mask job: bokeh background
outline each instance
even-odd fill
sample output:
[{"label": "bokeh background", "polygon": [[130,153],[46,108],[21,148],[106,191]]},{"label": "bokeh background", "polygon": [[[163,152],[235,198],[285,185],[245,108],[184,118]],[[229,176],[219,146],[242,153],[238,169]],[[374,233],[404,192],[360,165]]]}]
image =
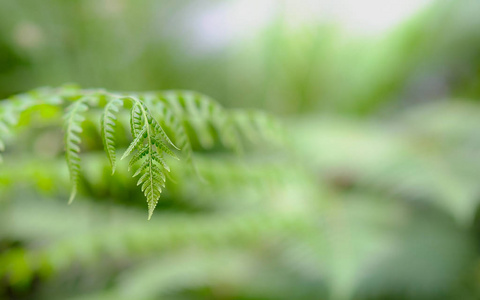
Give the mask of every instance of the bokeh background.
[{"label": "bokeh background", "polygon": [[[0,299],[480,299],[480,16],[480,1],[470,0],[443,1],[423,0],[262,0],[198,1],[136,0],[1,0],[0,5],[0,99],[41,86],[56,86],[73,82],[83,87],[125,91],[177,89],[195,90],[211,96],[227,108],[261,109],[276,116],[289,132],[290,142],[286,149],[261,149],[238,155],[204,149],[195,155],[200,176],[191,173],[181,162],[173,170],[152,221],[146,221],[146,203],[124,165],[113,177],[96,131],[86,130],[81,192],[77,200],[68,207],[69,179],[63,155],[61,132],[55,112],[44,112],[40,117],[27,113],[9,142],[0,171]],[[24,125],[32,122],[39,125],[28,131]]]}]

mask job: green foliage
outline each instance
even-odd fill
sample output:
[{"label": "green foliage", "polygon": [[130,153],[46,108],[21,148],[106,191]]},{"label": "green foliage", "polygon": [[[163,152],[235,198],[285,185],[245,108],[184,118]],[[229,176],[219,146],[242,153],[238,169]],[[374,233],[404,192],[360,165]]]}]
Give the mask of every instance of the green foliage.
[{"label": "green foliage", "polygon": [[[217,48],[217,32],[229,32],[229,28],[215,28],[214,37],[206,29],[221,16],[236,24],[239,1],[133,1],[129,0],[67,1],[0,0],[0,98],[37,86],[56,85],[66,81],[109,89],[81,89],[77,87],[43,88],[0,101],[0,151],[5,161],[0,165],[0,299],[238,299],[304,299],[361,300],[480,299],[479,279],[480,201],[480,109],[475,99],[480,97],[478,13],[480,2],[474,0],[433,2],[408,20],[387,31],[358,35],[335,24],[317,24],[309,17],[297,27],[297,2],[304,8],[310,6],[299,1],[268,1],[273,9],[261,9],[254,18],[269,17],[250,26],[239,25],[250,34],[225,35],[229,41],[227,46]],[[287,143],[278,122],[266,113],[237,108],[254,107],[283,114],[293,143]],[[121,92],[116,90],[165,90],[179,87],[201,91],[216,99],[191,91]],[[156,219],[143,220],[146,198],[149,218],[155,205]],[[73,196],[78,189],[76,204],[66,205],[69,193]],[[214,43],[203,43],[205,37],[213,37]],[[266,152],[276,144],[282,148]]]},{"label": "green foliage", "polygon": [[[195,140],[200,148],[212,148],[217,141],[226,149],[238,149],[242,143],[242,137],[255,139],[257,135],[272,141],[279,136],[272,135],[268,136],[265,132],[280,134],[280,127],[274,122],[264,122],[268,119],[264,114],[239,111],[227,111],[208,97],[194,92],[184,91],[151,92],[141,93],[118,93],[101,90],[86,90],[71,86],[58,88],[44,88],[9,98],[1,103],[2,120],[0,124],[2,132],[7,133],[9,128],[16,125],[16,119],[29,108],[35,110],[44,105],[52,105],[67,109],[64,116],[65,154],[72,185],[69,203],[75,198],[81,175],[81,137],[84,121],[92,121],[92,114],[87,114],[87,111],[102,111],[100,122],[100,132],[105,151],[114,175],[116,168],[116,156],[117,148],[114,137],[118,135],[116,123],[121,119],[123,112],[122,108],[130,108],[130,128],[132,140],[120,159],[130,157],[129,168],[134,170],[133,177],[139,177],[137,184],[146,197],[148,206],[148,219],[150,219],[161,195],[170,168],[165,155],[178,159],[176,151],[182,149],[182,156],[193,167],[192,153]],[[3,139],[0,139],[0,151],[5,149]],[[179,148],[170,139],[178,142]],[[259,135],[253,132],[258,129]],[[166,129],[172,137],[167,134]]]},{"label": "green foliage", "polygon": [[81,140],[79,135],[82,131],[81,123],[86,119],[80,114],[88,110],[88,106],[84,103],[87,98],[82,98],[75,102],[68,107],[65,117],[65,145],[66,159],[69,170],[72,183],[72,189],[69,203],[72,202],[77,192],[77,187],[80,174],[80,144]]},{"label": "green foliage", "polygon": [[105,107],[101,122],[101,126],[102,140],[108,157],[112,167],[112,176],[115,172],[116,164],[116,150],[114,137],[115,133],[115,123],[117,119],[115,113],[118,113],[119,109],[119,106],[123,104],[121,100],[115,98],[109,102]]},{"label": "green foliage", "polygon": [[149,215],[148,218],[150,219],[159,199],[166,180],[165,171],[171,171],[163,158],[164,152],[176,158],[175,155],[162,140],[162,138],[172,146],[174,146],[159,124],[153,118],[143,103],[137,99],[133,98],[135,102],[132,111],[131,127],[132,133],[134,139],[123,155],[122,159],[130,155],[134,149],[137,151],[132,157],[130,161],[130,167],[141,161],[141,163],[133,176],[141,176],[136,185],[141,185],[141,189],[147,199]]},{"label": "green foliage", "polygon": [[[0,277],[17,291],[24,285],[34,289],[36,280],[40,280],[43,290],[30,292],[41,299],[63,299],[78,295],[79,299],[149,299],[162,297],[172,299],[223,299],[228,296],[235,299],[384,299],[391,296],[395,299],[478,299],[476,239],[471,235],[471,228],[477,225],[475,211],[478,206],[480,161],[476,155],[479,145],[480,109],[472,103],[445,103],[423,107],[383,122],[381,127],[368,122],[337,118],[307,119],[290,123],[298,153],[296,161],[252,151],[241,157],[214,148],[210,151],[194,151],[195,165],[205,182],[193,173],[189,164],[164,155],[171,170],[157,211],[160,215],[148,222],[142,219],[142,210],[135,207],[143,196],[132,182],[128,164],[119,160],[114,177],[99,138],[96,150],[88,143],[93,134],[88,122],[94,107],[85,112],[83,144],[81,185],[85,186],[83,200],[72,206],[65,205],[63,192],[69,189],[68,172],[62,157],[52,156],[48,159],[39,159],[32,155],[22,156],[21,151],[10,152],[0,171],[0,186],[5,206],[0,212],[0,219],[8,225],[0,227],[0,236],[10,247],[0,253]],[[117,149],[127,149],[131,142],[122,140],[122,126],[129,131],[132,100],[127,100],[124,115],[117,115]],[[9,149],[22,144],[22,151],[27,153],[28,143],[17,140]],[[134,148],[129,158],[139,152]]]}]

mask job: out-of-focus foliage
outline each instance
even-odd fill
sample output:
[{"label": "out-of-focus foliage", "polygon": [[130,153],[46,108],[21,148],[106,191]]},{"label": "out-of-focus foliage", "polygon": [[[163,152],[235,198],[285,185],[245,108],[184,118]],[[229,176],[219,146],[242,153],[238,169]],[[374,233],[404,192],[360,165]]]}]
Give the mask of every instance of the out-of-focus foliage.
[{"label": "out-of-focus foliage", "polygon": [[[480,199],[480,27],[479,1],[434,1],[400,24],[378,35],[354,35],[335,23],[304,23],[294,27],[289,21],[289,0],[271,6],[268,19],[246,37],[234,32],[224,46],[204,39],[226,31],[228,14],[217,25],[215,13],[225,12],[225,2],[210,0],[194,1],[113,0],[89,1],[29,1],[5,0],[0,3],[0,99],[40,86],[78,82],[81,86],[121,91],[179,89],[195,90],[217,99],[225,108],[259,108],[278,115],[288,132],[288,143],[280,149],[264,145],[255,127],[242,128],[248,148],[235,154],[219,144],[193,139],[195,171],[184,161],[168,160],[171,170],[153,220],[145,220],[143,194],[137,188],[126,163],[119,162],[113,177],[109,160],[105,156],[99,122],[102,113],[92,111],[83,125],[78,200],[67,206],[70,183],[65,157],[60,108],[50,106],[22,112],[10,135],[2,136],[6,149],[0,169],[0,299],[480,299],[479,203]],[[119,149],[128,148],[128,116],[121,117],[116,140]],[[165,122],[158,108],[154,117]],[[0,123],[11,121],[8,113]]]},{"label": "out-of-focus foliage", "polygon": [[[240,33],[228,31],[228,21],[214,23],[223,6],[214,0],[201,0],[192,5],[186,1],[120,0],[105,0],[67,1],[3,0],[0,12],[0,62],[4,62],[0,71],[0,98],[41,86],[54,86],[73,81],[83,86],[122,90],[186,89],[199,91],[221,101],[237,106],[262,108],[285,114],[293,112],[307,112],[313,109],[363,114],[378,110],[387,106],[455,96],[479,97],[478,77],[480,42],[478,11],[480,6],[476,0],[437,1],[405,22],[383,34],[365,38],[346,33],[334,23],[291,25],[288,18],[289,6],[271,5],[271,12],[264,17],[266,24],[244,39]],[[207,39],[212,35],[233,40],[222,48]],[[205,26],[207,33],[200,32]]]}]

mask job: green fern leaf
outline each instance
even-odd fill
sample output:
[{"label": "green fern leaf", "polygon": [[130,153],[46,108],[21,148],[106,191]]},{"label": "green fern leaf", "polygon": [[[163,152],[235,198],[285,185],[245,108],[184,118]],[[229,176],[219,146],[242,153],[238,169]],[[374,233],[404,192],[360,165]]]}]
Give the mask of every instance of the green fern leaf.
[{"label": "green fern leaf", "polygon": [[[136,137],[143,127],[142,114],[141,107],[140,103],[136,102],[135,103],[131,111],[131,119],[130,117],[131,129],[132,137]],[[128,98],[126,99],[132,100],[132,98]]]},{"label": "green fern leaf", "polygon": [[115,115],[119,110],[119,106],[122,105],[122,101],[117,98],[112,99],[114,100],[109,101],[105,108],[101,121],[101,126],[102,140],[108,157],[112,167],[112,176],[115,172],[116,166],[116,161],[115,142],[114,138],[115,128],[115,123],[117,119]]},{"label": "green fern leaf", "polygon": [[146,155],[149,150],[149,149],[148,145],[144,145],[142,149],[141,147],[140,150],[138,150],[130,160],[128,170],[130,171],[132,167]]},{"label": "green fern leaf", "polygon": [[173,151],[169,149],[166,144],[162,142],[157,139],[153,140],[154,145],[160,150],[166,153],[172,157],[178,160],[180,160],[179,159]]},{"label": "green fern leaf", "polygon": [[196,132],[196,135],[202,147],[207,149],[213,147],[214,141],[211,131],[210,133],[209,125],[206,121],[199,108],[196,104],[197,104],[198,99],[196,95],[192,93],[182,93],[181,96],[184,100],[185,105],[189,116],[188,120],[191,125],[192,129]]},{"label": "green fern leaf", "polygon": [[172,146],[176,149],[179,150],[180,150],[170,139],[163,129],[155,119],[152,120],[152,125],[155,132],[158,134]]},{"label": "green fern leaf", "polygon": [[[161,118],[172,132],[175,139],[175,143],[178,147],[183,153],[187,162],[193,164],[192,155],[192,147],[182,120],[182,109],[178,110],[178,107],[171,107],[171,104],[168,99],[164,96],[160,96],[157,98],[156,106]],[[175,102],[173,98],[171,102]]]},{"label": "green fern leaf", "polygon": [[[28,109],[37,108],[48,105],[62,108],[65,102],[70,103],[64,116],[65,140],[65,154],[72,184],[72,188],[69,203],[73,201],[76,194],[80,176],[80,150],[82,123],[85,119],[83,113],[89,109],[95,110],[103,108],[103,114],[100,122],[102,141],[108,158],[112,167],[112,175],[116,169],[115,127],[129,123],[118,114],[126,99],[132,103],[130,114],[130,127],[132,134],[132,141],[123,154],[121,160],[130,155],[129,169],[135,169],[133,177],[139,176],[138,183],[147,199],[148,209],[148,218],[150,219],[165,185],[166,177],[170,171],[165,155],[178,159],[176,151],[172,147],[182,152],[182,157],[196,169],[193,159],[192,138],[200,142],[202,147],[209,148],[219,139],[224,146],[235,149],[240,143],[239,135],[253,139],[260,137],[267,138],[273,137],[277,129],[272,119],[265,115],[243,111],[235,112],[227,111],[208,97],[194,92],[184,91],[115,94],[102,90],[83,90],[79,88],[66,86],[59,88],[44,88],[9,98],[0,104],[0,152],[5,150],[5,137],[13,127],[17,125],[21,113]],[[96,115],[95,111],[87,116]]]},{"label": "green fern leaf", "polygon": [[79,135],[82,131],[81,123],[85,120],[85,117],[80,114],[88,110],[88,106],[84,103],[87,98],[82,98],[75,102],[68,107],[65,117],[65,141],[66,159],[70,174],[72,185],[71,194],[69,200],[69,205],[74,200],[77,190],[80,172],[80,144],[81,140]]},{"label": "green fern leaf", "polygon": [[[134,177],[140,176],[137,185],[141,185],[141,189],[147,199],[148,209],[148,219],[150,219],[161,195],[162,189],[165,184],[165,175],[163,170],[169,170],[164,161],[160,160],[155,148],[163,146],[174,155],[172,151],[166,147],[162,141],[156,136],[159,135],[163,138],[162,131],[168,142],[169,140],[162,128],[152,116],[144,104],[139,99],[131,98],[134,103],[131,114],[131,129],[134,136],[134,139],[123,155],[122,159],[130,155],[135,149],[137,151],[130,160],[129,166],[131,167],[138,162],[143,161],[141,165],[134,174]],[[138,127],[143,125],[142,130]]]},{"label": "green fern leaf", "polygon": [[122,160],[131,154],[132,151],[139,146],[144,138],[144,136],[147,132],[147,125],[145,125],[132,142],[124,153],[121,159]]},{"label": "green fern leaf", "polygon": [[165,183],[165,176],[162,171],[163,167],[154,157],[153,153],[152,144],[148,144],[150,148],[145,158],[145,162],[142,166],[141,174],[142,174],[137,184],[138,185],[142,185],[142,190],[147,199],[148,207],[148,219],[150,219],[157,204],[160,197],[161,193]]},{"label": "green fern leaf", "polygon": [[152,158],[157,162],[166,170],[169,172],[170,172],[170,169],[168,165],[163,157],[161,153],[155,152],[152,153]]}]

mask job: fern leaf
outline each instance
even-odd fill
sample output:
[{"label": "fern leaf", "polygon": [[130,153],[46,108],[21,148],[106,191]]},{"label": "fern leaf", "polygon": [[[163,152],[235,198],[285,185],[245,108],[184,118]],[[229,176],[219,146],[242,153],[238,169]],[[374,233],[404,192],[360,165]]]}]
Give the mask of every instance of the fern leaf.
[{"label": "fern leaf", "polygon": [[106,105],[101,121],[101,127],[102,139],[107,155],[112,167],[112,176],[115,172],[116,166],[116,161],[115,142],[114,138],[115,128],[115,123],[118,118],[114,115],[119,111],[119,107],[122,103],[121,99],[115,98]]},{"label": "fern leaf", "polygon": [[179,150],[180,150],[170,139],[163,129],[158,123],[155,119],[154,119],[152,123],[154,130],[157,133],[172,146],[176,149]]},{"label": "fern leaf", "polygon": [[141,109],[141,105],[137,102],[136,101],[131,111],[131,119],[130,117],[131,129],[132,137],[136,137],[143,127],[142,114]]},{"label": "fern leaf", "polygon": [[220,105],[207,96],[201,95],[200,94],[195,97],[195,102],[198,108],[197,114],[201,116],[206,124],[211,123],[218,135],[223,145],[227,148],[232,149],[238,152],[240,151],[240,142],[238,137],[233,130],[233,124],[234,123],[230,122],[229,116]]},{"label": "fern leaf", "polygon": [[147,168],[148,164],[148,162],[146,161],[142,163],[142,164],[136,171],[133,175],[132,177],[136,177],[143,171]]},{"label": "fern leaf", "polygon": [[129,163],[128,171],[129,170],[133,167],[134,163],[135,164],[143,158],[147,153],[149,149],[148,145],[144,145],[141,149],[137,151],[131,159]]},{"label": "fern leaf", "polygon": [[79,134],[82,132],[81,123],[86,119],[80,114],[88,110],[88,106],[84,102],[86,98],[82,98],[75,102],[68,107],[65,117],[65,141],[66,159],[69,170],[72,186],[71,194],[69,200],[69,205],[74,200],[77,190],[80,172],[80,144],[81,140]]},{"label": "fern leaf", "polygon": [[152,153],[152,159],[153,159],[160,164],[163,168],[169,172],[170,172],[170,169],[165,160],[160,153],[156,152]]},{"label": "fern leaf", "polygon": [[184,154],[185,158],[187,162],[193,164],[192,157],[192,147],[182,120],[182,110],[176,110],[179,108],[171,107],[171,102],[163,96],[156,98],[159,100],[156,104],[161,117],[172,132],[175,140],[175,144],[178,145],[177,149],[181,150]]},{"label": "fern leaf", "polygon": [[154,139],[153,141],[154,145],[162,151],[166,153],[172,157],[178,160],[180,160],[179,159],[173,151],[168,148],[165,144],[157,139]]},{"label": "fern leaf", "polygon": [[173,130],[177,139],[176,141],[179,146],[179,147],[185,154],[187,158],[187,160],[191,158],[192,152],[192,146],[188,137],[185,126],[179,118],[173,117],[171,122]]},{"label": "fern leaf", "polygon": [[146,159],[146,167],[144,170],[145,172],[140,179],[138,184],[142,184],[142,190],[147,199],[148,207],[148,219],[150,220],[154,210],[157,204],[161,194],[162,188],[164,184],[161,179],[162,175],[161,169],[155,166],[155,161],[153,158],[153,150],[151,147]]},{"label": "fern leaf", "polygon": [[184,99],[186,108],[190,115],[189,121],[192,126],[192,128],[196,133],[196,135],[202,147],[207,149],[213,147],[214,141],[208,125],[202,115],[199,108],[196,104],[198,100],[195,94],[189,93],[185,93],[180,96]]},{"label": "fern leaf", "polygon": [[260,134],[259,134],[251,120],[252,118],[252,114],[244,111],[235,111],[232,115],[232,121],[235,125],[236,129],[246,138],[254,143],[260,143]]},{"label": "fern leaf", "polygon": [[152,130],[155,135],[158,134],[169,144],[178,150],[180,150],[170,139],[163,129],[153,116],[149,113],[148,109],[146,108],[144,104],[142,104],[143,108],[147,114],[147,122],[152,126]]},{"label": "fern leaf", "polygon": [[59,88],[44,88],[9,98],[0,104],[0,153],[5,149],[5,135],[18,123],[21,113],[28,109],[40,107],[45,104],[60,107],[66,102],[70,104],[67,109],[64,117],[65,139],[65,154],[72,184],[69,204],[75,197],[80,176],[80,161],[82,122],[86,119],[82,114],[90,108],[95,109],[103,108],[103,114],[100,123],[102,140],[106,154],[112,167],[112,175],[115,171],[117,161],[115,139],[115,127],[129,122],[120,118],[118,113],[125,99],[133,103],[130,113],[130,127],[132,134],[132,141],[121,157],[122,160],[131,155],[129,170],[139,165],[132,177],[140,176],[138,182],[147,200],[148,206],[148,218],[150,219],[159,199],[170,169],[165,158],[165,154],[177,159],[176,151],[172,147],[182,152],[187,161],[196,169],[192,156],[192,138],[198,140],[203,148],[212,147],[218,137],[222,144],[228,148],[235,148],[241,141],[238,134],[253,139],[260,137],[270,138],[274,136],[277,130],[275,122],[268,116],[244,111],[234,112],[227,111],[214,101],[201,94],[185,91],[116,94],[101,90],[85,90],[75,87],[66,86]]},{"label": "fern leaf", "polygon": [[124,153],[121,159],[122,160],[131,154],[131,153],[136,147],[140,145],[143,139],[145,134],[147,131],[147,125],[145,125],[132,142]]},{"label": "fern leaf", "polygon": [[[141,189],[147,199],[148,211],[148,219],[150,219],[161,195],[162,189],[165,183],[164,165],[156,157],[157,153],[154,147],[164,144],[160,139],[156,138],[156,134],[160,134],[163,130],[149,112],[145,105],[136,98],[131,98],[134,103],[131,114],[131,128],[134,139],[123,155],[122,159],[130,155],[135,150],[137,151],[130,160],[129,166],[131,167],[138,162],[143,160],[141,165],[134,174],[134,177],[141,176],[136,185],[141,185]],[[141,130],[138,126],[143,126]]]}]

